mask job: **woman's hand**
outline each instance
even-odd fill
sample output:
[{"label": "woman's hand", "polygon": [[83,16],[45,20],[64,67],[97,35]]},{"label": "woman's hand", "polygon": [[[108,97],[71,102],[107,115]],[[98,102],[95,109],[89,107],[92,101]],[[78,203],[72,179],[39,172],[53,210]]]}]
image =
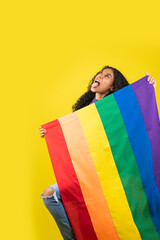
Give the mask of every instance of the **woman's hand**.
[{"label": "woman's hand", "polygon": [[150,76],[149,75],[147,71],[146,74],[148,77],[147,81],[155,87],[153,88],[155,88],[157,84],[154,78]]},{"label": "woman's hand", "polygon": [[42,139],[43,138],[45,133],[47,132],[46,129],[45,129],[40,126],[39,128]]}]

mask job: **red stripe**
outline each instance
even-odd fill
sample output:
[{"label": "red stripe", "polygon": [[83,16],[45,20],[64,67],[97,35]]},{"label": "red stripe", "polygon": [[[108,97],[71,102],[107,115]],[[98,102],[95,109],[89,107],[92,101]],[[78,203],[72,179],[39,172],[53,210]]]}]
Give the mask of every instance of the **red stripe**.
[{"label": "red stripe", "polygon": [[87,239],[98,240],[96,235],[85,203],[79,183],[71,160],[61,127],[59,122],[60,121],[56,120],[43,125],[42,124],[42,128],[49,129],[45,135],[45,137],[48,148],[49,153],[54,171],[60,191],[63,202],[64,205],[69,218],[75,233],[77,240],[89,240]]}]

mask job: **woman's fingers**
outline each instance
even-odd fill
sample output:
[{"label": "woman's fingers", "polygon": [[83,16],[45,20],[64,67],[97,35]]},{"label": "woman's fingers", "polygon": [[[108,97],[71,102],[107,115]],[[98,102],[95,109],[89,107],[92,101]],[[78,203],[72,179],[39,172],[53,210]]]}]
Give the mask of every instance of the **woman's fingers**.
[{"label": "woman's fingers", "polygon": [[47,132],[45,131],[47,130],[40,130],[40,134],[41,132],[42,134]]},{"label": "woman's fingers", "polygon": [[45,129],[41,129],[40,132],[41,133],[46,133],[46,130]]},{"label": "woman's fingers", "polygon": [[149,75],[147,71],[146,74],[147,75],[148,75],[147,81],[155,87],[153,88],[155,88],[157,84],[154,78],[150,76]]},{"label": "woman's fingers", "polygon": [[156,83],[157,84],[154,78],[152,77],[151,77],[147,79],[149,83],[153,85],[155,87],[156,87]]},{"label": "woman's fingers", "polygon": [[45,131],[46,133],[46,129],[45,129],[40,126],[40,128],[39,126],[40,131]]},{"label": "woman's fingers", "polygon": [[40,126],[39,128],[41,136],[42,137],[44,137],[44,134],[47,132],[46,129],[45,129]]},{"label": "woman's fingers", "polygon": [[153,82],[154,89],[155,88],[157,84],[155,80]]}]

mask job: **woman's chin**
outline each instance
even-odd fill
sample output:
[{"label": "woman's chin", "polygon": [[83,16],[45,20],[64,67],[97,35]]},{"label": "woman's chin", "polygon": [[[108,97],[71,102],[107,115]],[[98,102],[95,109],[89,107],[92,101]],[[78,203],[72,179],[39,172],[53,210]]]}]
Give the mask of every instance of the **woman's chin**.
[{"label": "woman's chin", "polygon": [[92,87],[91,86],[91,91],[94,92],[96,92],[96,89]]}]

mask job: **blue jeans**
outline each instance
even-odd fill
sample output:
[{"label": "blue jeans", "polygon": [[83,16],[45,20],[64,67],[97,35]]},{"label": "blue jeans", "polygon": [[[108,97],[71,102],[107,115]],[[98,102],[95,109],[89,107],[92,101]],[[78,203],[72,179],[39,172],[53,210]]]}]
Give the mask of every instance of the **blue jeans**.
[{"label": "blue jeans", "polygon": [[54,194],[50,196],[43,196],[43,194],[41,194],[40,198],[42,198],[44,203],[46,207],[49,211],[53,217],[59,229],[64,240],[76,240],[76,238],[72,227],[69,220],[63,204],[60,193],[57,183],[53,185],[51,185],[49,186],[55,190]]}]

